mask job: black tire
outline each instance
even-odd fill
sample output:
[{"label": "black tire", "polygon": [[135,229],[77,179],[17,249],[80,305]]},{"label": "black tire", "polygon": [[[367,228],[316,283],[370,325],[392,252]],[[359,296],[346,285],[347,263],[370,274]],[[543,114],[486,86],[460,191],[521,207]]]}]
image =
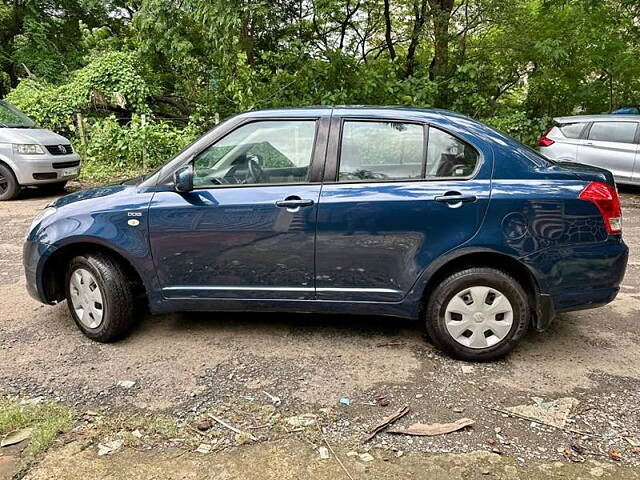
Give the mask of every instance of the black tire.
[{"label": "black tire", "polygon": [[41,190],[52,193],[59,193],[64,192],[67,184],[67,181],[64,181],[60,182],[45,184],[40,185]]},{"label": "black tire", "polygon": [[16,178],[11,169],[4,165],[0,164],[0,201],[10,200],[14,198],[19,194],[21,190]]},{"label": "black tire", "polygon": [[[481,267],[464,269],[449,276],[439,283],[429,298],[425,311],[425,319],[427,332],[432,342],[438,347],[456,358],[468,361],[489,361],[499,359],[514,349],[527,331],[530,321],[530,308],[528,298],[520,283],[506,272],[497,269]],[[448,304],[454,296],[465,289],[475,286],[485,286],[498,290],[510,301],[513,312],[513,318],[511,328],[501,341],[485,348],[472,348],[459,343],[449,332],[445,324],[445,314]]]},{"label": "black tire", "polygon": [[[69,264],[65,279],[65,290],[68,307],[77,326],[90,339],[100,342],[111,342],[122,338],[128,333],[134,324],[134,290],[125,270],[119,263],[108,256],[100,253],[91,253],[73,258]],[[70,290],[70,282],[72,274],[80,268],[89,272],[94,278],[101,292],[103,301],[102,307],[103,311],[102,321],[96,328],[90,328],[83,324],[74,310]]]}]

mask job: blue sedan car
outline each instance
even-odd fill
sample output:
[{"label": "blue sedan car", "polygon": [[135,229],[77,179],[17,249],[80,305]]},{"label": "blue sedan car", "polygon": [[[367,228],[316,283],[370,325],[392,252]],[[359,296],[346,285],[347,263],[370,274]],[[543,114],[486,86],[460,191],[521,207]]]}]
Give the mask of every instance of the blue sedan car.
[{"label": "blue sedan car", "polygon": [[87,337],[104,343],[123,337],[134,324],[134,304],[145,298],[152,313],[184,311],[284,311],[385,315],[420,320],[434,343],[456,357],[469,360],[491,360],[510,352],[529,329],[544,330],[558,312],[598,307],[614,300],[624,275],[628,253],[621,234],[621,209],[613,177],[608,171],[593,167],[552,162],[508,137],[472,119],[446,111],[394,108],[316,107],[252,112],[235,116],[216,127],[148,177],[67,195],[52,203],[35,218],[24,247],[24,265],[30,294],[47,305],[66,300],[74,321]]}]

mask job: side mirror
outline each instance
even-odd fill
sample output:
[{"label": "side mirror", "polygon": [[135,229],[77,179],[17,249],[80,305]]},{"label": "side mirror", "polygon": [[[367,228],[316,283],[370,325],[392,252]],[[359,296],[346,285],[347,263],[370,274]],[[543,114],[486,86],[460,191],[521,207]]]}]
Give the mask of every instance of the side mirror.
[{"label": "side mirror", "polygon": [[193,190],[193,164],[188,165],[184,166],[175,171],[174,176],[174,188],[176,192],[181,193],[185,193]]}]

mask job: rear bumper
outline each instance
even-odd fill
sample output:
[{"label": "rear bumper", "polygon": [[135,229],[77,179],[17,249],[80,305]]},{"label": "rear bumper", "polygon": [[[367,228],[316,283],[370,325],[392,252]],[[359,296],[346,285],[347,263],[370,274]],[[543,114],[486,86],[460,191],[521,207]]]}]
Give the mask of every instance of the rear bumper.
[{"label": "rear bumper", "polygon": [[[14,158],[16,165],[15,174],[19,184],[24,186],[44,184],[60,182],[71,180],[79,176],[80,170],[80,156],[75,153],[67,155],[33,155],[18,159]],[[66,173],[70,169],[74,169],[77,171],[72,174]]]},{"label": "rear bumper", "polygon": [[559,247],[538,252],[521,259],[531,270],[538,281],[540,289],[537,305],[537,330],[543,330],[551,321],[555,313],[595,308],[609,303],[615,299],[625,274],[628,257],[628,248],[619,236],[612,236],[605,242],[583,245]]},{"label": "rear bumper", "polygon": [[616,297],[619,291],[619,286],[607,289],[589,289],[580,291],[568,292],[554,296],[554,304],[556,312],[563,312],[580,310],[599,307],[607,304],[613,301]]}]

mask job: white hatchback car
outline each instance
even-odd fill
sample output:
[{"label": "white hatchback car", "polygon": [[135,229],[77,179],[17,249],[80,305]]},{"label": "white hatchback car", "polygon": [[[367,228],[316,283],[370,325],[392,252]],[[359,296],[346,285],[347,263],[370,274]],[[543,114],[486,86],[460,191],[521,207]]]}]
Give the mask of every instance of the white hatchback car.
[{"label": "white hatchback car", "polygon": [[35,185],[48,188],[52,190],[62,190],[68,181],[78,177],[80,170],[80,157],[74,150],[68,139],[49,130],[39,128],[33,121],[14,107],[0,99],[0,201],[13,199],[20,191],[21,187]]},{"label": "white hatchback car", "polygon": [[538,145],[540,153],[551,160],[576,162],[604,168],[612,172],[617,183],[640,185],[640,115],[611,115],[588,115],[560,117],[554,119],[554,126],[545,132],[539,140]]}]

